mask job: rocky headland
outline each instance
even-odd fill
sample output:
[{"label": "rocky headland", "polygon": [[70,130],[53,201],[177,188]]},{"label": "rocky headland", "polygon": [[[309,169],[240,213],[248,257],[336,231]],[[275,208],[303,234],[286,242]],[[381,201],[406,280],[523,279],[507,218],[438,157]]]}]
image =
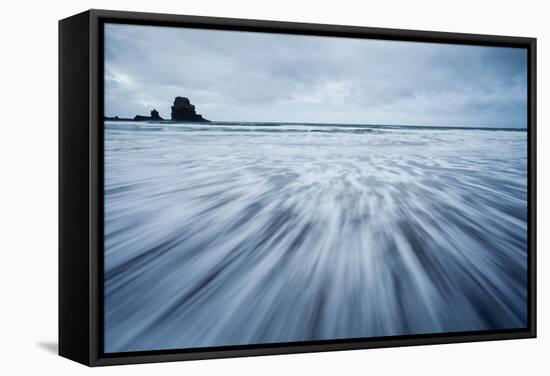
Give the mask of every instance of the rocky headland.
[{"label": "rocky headland", "polygon": [[135,121],[160,121],[164,120],[164,119],[160,117],[159,112],[154,109],[153,109],[150,114],[150,116],[147,116],[137,115],[132,119]]},{"label": "rocky headland", "polygon": [[[176,122],[196,122],[200,123],[207,122],[211,122],[208,120],[203,118],[201,114],[197,114],[195,108],[191,103],[187,97],[183,97],[177,96],[174,100],[173,106],[171,106],[171,121]],[[119,118],[118,116],[110,117],[105,116],[103,120],[118,121],[164,121],[157,110],[153,109],[150,113],[151,116],[137,115],[133,118]]]}]

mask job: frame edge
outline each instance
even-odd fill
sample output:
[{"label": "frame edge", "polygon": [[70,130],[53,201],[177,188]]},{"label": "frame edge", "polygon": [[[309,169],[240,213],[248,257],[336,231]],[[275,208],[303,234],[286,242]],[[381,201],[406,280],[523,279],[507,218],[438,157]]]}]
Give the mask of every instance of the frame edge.
[{"label": "frame edge", "polygon": [[[89,244],[90,248],[88,269],[90,285],[86,295],[90,300],[88,328],[89,332],[87,359],[83,361],[68,357],[89,366],[99,366],[222,358],[288,354],[407,346],[517,339],[536,338],[536,78],[536,38],[410,30],[330,25],[321,24],[195,16],[91,9],[85,13],[89,19],[89,57],[88,104],[89,114],[86,122],[89,126],[89,142],[86,148],[89,152],[89,202]],[[221,28],[242,28],[259,31],[301,33],[316,35],[320,29],[343,36],[371,35],[372,38],[426,41],[433,42],[492,45],[510,44],[529,48],[530,64],[529,90],[530,102],[528,110],[530,118],[529,152],[530,166],[529,191],[532,199],[530,216],[531,256],[530,265],[531,269],[530,284],[532,296],[531,302],[530,327],[514,333],[478,334],[435,338],[386,339],[369,342],[306,345],[298,343],[284,347],[273,344],[269,347],[264,348],[196,351],[184,353],[129,355],[111,356],[100,353],[98,340],[99,320],[98,298],[101,299],[97,285],[101,281],[98,274],[99,262],[97,253],[99,240],[97,226],[98,220],[97,195],[99,191],[98,170],[98,154],[99,100],[98,83],[101,78],[98,74],[99,25],[101,20],[111,18],[123,19],[132,22],[146,19],[157,22],[194,25],[198,27],[209,25]],[[61,335],[60,338],[60,355],[64,356],[61,352]],[[61,104],[60,106],[60,127],[61,125]],[[60,177],[61,173],[61,153],[60,155]]]}]

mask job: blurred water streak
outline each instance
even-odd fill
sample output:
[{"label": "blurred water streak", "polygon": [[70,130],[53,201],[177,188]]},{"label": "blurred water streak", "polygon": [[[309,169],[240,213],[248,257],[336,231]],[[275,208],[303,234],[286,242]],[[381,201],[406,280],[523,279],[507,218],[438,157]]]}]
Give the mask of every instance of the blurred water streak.
[{"label": "blurred water streak", "polygon": [[527,318],[526,187],[526,132],[449,129],[413,129],[394,127],[287,125],[189,125],[106,122],[105,129],[105,352],[114,352],[463,331],[525,327]]}]

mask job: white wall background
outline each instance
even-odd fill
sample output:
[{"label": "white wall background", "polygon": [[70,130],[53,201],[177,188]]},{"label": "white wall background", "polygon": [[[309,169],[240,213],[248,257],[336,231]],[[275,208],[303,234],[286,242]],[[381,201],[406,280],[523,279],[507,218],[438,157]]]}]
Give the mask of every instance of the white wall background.
[{"label": "white wall background", "polygon": [[[232,375],[281,375],[306,374],[341,375],[361,373],[379,374],[462,375],[487,373],[496,375],[543,374],[550,372],[550,330],[549,317],[550,259],[546,252],[550,243],[550,132],[546,105],[549,105],[550,28],[544,0],[524,0],[398,1],[386,0],[370,1],[230,0],[170,1],[116,0],[33,2],[21,0],[3,3],[0,39],[0,88],[1,92],[0,125],[0,375],[34,374],[63,375],[99,374],[106,375],[147,375],[153,373],[167,375]],[[539,339],[309,354],[172,363],[90,369],[55,355],[57,338],[57,55],[57,20],[89,8],[97,8],[337,24],[538,37],[538,148],[538,233],[538,263]]]}]

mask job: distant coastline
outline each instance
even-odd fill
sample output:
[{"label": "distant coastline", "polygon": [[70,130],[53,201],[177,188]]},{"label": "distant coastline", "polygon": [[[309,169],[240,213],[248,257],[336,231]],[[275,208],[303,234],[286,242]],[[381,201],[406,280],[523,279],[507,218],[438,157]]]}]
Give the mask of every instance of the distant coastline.
[{"label": "distant coastline", "polygon": [[464,126],[445,126],[386,124],[350,123],[330,123],[308,122],[275,122],[235,121],[211,121],[206,119],[200,114],[196,113],[195,107],[187,97],[181,97],[179,96],[174,99],[174,103],[171,107],[171,119],[166,119],[162,118],[156,109],[152,109],[149,116],[141,115],[135,115],[134,118],[124,118],[116,116],[110,117],[104,115],[104,121],[141,121],[171,123],[208,123],[212,125],[227,125],[244,126],[248,125],[261,126],[282,126],[286,125],[293,126],[328,126],[348,128],[366,128],[385,129],[448,130],[476,130],[499,131],[527,131],[527,128],[515,127]]},{"label": "distant coastline", "polygon": [[181,97],[179,96],[174,99],[174,102],[171,108],[171,120],[166,120],[160,116],[159,112],[155,109],[151,110],[150,116],[140,115],[135,115],[134,118],[122,118],[117,116],[109,117],[104,115],[104,120],[113,121],[152,121],[163,122],[167,121],[174,122],[187,122],[206,123],[210,123],[210,121],[202,117],[202,115],[196,113],[195,106],[191,104],[191,103],[187,97]]}]

